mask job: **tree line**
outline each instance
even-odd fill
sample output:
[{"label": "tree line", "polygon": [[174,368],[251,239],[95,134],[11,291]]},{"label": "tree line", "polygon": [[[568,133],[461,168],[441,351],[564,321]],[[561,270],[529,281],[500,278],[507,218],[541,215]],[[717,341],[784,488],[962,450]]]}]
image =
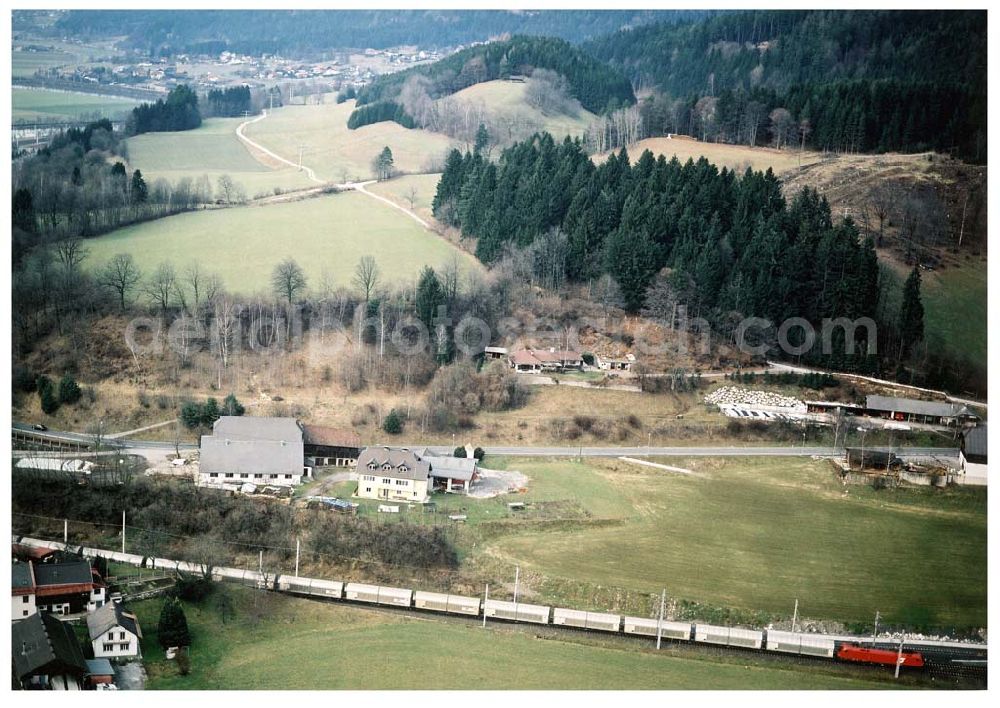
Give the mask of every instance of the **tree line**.
[{"label": "tree line", "polygon": [[[694,23],[643,26],[586,43],[583,49],[625,71],[636,86],[660,90],[669,101],[684,101],[684,117],[673,121],[672,129],[707,139],[753,144],[775,109],[788,110],[795,126],[807,125],[806,146],[835,151],[945,151],[973,161],[985,161],[986,129],[986,14],[976,11],[756,11],[720,14]],[[667,132],[662,126],[650,126],[650,130]]]},{"label": "tree line", "polygon": [[239,117],[254,111],[250,87],[244,85],[222,89],[211,89],[207,95],[208,113],[213,116],[228,117]]},{"label": "tree line", "polygon": [[180,85],[171,90],[165,99],[160,99],[153,103],[143,103],[133,109],[126,122],[126,134],[131,136],[151,132],[181,131],[195,129],[201,125],[202,119],[198,105],[197,93],[187,85]]},{"label": "tree line", "polygon": [[[506,148],[495,163],[478,152],[450,153],[432,205],[437,218],[477,240],[477,256],[486,263],[496,263],[514,251],[527,251],[549,287],[568,281],[586,282],[608,273],[618,285],[625,308],[676,324],[679,309],[692,318],[705,318],[722,336],[733,338],[739,320],[753,315],[778,324],[792,317],[802,317],[819,329],[824,318],[870,318],[879,323],[878,351],[895,362],[906,359],[923,336],[922,324],[906,313],[880,311],[882,291],[874,242],[862,237],[850,218],[835,224],[826,199],[806,187],[788,204],[773,172],[720,170],[703,158],[683,164],[646,151],[633,166],[624,148],[599,165],[592,164],[579,140],[566,139],[558,145],[548,133]],[[867,353],[877,345],[861,335],[852,350],[821,359],[826,364],[863,370],[878,368],[879,361]],[[919,287],[908,296],[919,301]],[[774,330],[761,334],[773,342]]]}]

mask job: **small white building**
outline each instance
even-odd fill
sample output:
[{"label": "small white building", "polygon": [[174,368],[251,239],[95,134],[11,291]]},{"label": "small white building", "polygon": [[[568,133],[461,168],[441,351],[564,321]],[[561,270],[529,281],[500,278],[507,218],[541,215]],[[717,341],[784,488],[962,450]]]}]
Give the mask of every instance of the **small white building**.
[{"label": "small white building", "polygon": [[35,583],[32,563],[16,563],[11,566],[12,606],[11,621],[17,621],[34,615],[37,611],[35,599]]},{"label": "small white building", "polygon": [[140,641],[142,636],[140,627],[135,614],[125,608],[121,603],[111,602],[87,615],[87,626],[95,658],[135,658],[141,656]]}]

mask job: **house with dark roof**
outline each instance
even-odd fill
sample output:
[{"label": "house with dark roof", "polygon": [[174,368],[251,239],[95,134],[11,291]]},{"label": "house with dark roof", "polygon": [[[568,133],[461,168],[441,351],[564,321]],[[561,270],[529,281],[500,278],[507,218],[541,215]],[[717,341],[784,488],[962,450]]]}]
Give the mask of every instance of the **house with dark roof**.
[{"label": "house with dark roof", "polygon": [[363,450],[358,457],[356,468],[358,479],[357,497],[390,501],[398,501],[414,503],[424,503],[427,499],[431,481],[430,465],[421,454],[407,448],[370,447]]},{"label": "house with dark roof", "polygon": [[106,586],[97,571],[92,568],[89,561],[81,560],[71,562],[38,564],[32,563],[15,563],[12,567],[12,602],[14,619],[31,616],[35,611],[50,612],[59,615],[93,611],[106,603]]},{"label": "house with dark roof", "polygon": [[898,421],[941,426],[951,426],[975,423],[981,418],[968,407],[961,404],[871,395],[866,398],[866,414]]},{"label": "house with dark roof", "polygon": [[297,485],[312,472],[305,464],[303,432],[295,418],[240,416],[222,416],[214,423],[212,434],[201,437],[200,453],[199,482],[204,485],[219,486],[224,484]]},{"label": "house with dark roof", "polygon": [[142,635],[136,615],[119,602],[111,602],[87,615],[87,627],[95,658],[132,658],[141,656],[140,642]]},{"label": "house with dark roof", "polygon": [[478,460],[472,457],[436,456],[424,455],[423,459],[429,463],[433,491],[468,494],[472,483],[479,478],[478,467]]},{"label": "house with dark roof", "polygon": [[553,348],[547,349],[523,349],[512,352],[508,357],[509,366],[518,372],[535,373],[544,371],[559,372],[569,369],[581,370],[583,366],[583,357],[579,352],[568,350],[557,350]]},{"label": "house with dark roof", "polygon": [[21,688],[40,690],[81,690],[87,670],[84,654],[74,631],[70,625],[47,613],[38,613],[13,624],[11,629],[13,678]]},{"label": "house with dark roof", "polygon": [[360,437],[352,430],[332,427],[307,424],[302,424],[304,443],[304,453],[312,465],[318,467],[328,466],[353,467],[356,463],[361,447]]},{"label": "house with dark roof", "polygon": [[983,423],[966,431],[962,436],[960,455],[960,463],[963,474],[962,483],[985,486],[987,482],[987,449],[988,445],[987,424]]}]

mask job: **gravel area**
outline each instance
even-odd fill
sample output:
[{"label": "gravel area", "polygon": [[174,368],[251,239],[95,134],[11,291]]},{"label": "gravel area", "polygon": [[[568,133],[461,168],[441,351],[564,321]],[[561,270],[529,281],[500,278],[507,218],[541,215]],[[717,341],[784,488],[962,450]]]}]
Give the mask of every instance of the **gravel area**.
[{"label": "gravel area", "polygon": [[116,666],[115,683],[120,690],[144,690],[146,675],[143,665],[139,660]]},{"label": "gravel area", "polygon": [[480,479],[470,488],[469,497],[482,499],[495,497],[500,495],[514,492],[527,486],[529,478],[520,472],[479,468]]}]

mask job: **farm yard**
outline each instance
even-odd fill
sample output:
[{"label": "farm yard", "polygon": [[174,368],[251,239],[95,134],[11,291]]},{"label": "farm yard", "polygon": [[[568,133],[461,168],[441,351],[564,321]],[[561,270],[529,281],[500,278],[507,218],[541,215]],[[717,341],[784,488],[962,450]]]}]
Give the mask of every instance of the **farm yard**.
[{"label": "farm yard", "polygon": [[[269,289],[272,268],[289,254],[299,262],[313,286],[318,284],[325,269],[339,286],[349,286],[358,259],[369,254],[376,258],[384,281],[398,284],[416,279],[424,265],[439,266],[457,253],[467,270],[479,268],[478,263],[400,212],[376,203],[372,198],[354,191],[299,201],[265,206],[246,206],[190,212],[124,228],[88,242],[90,267],[95,269],[118,253],[132,253],[141,269],[148,272],[162,262],[173,262],[176,268],[183,268],[189,261],[197,259],[204,270],[218,272],[227,287],[235,292],[252,293]],[[273,242],[274,234],[281,234],[280,247]]]},{"label": "farm yard", "polygon": [[[636,689],[866,688],[889,687],[870,673],[839,666],[803,669],[760,657],[689,656],[668,647],[658,653],[646,644],[492,623],[485,630],[477,623],[438,617],[422,617],[260,593],[237,587],[220,587],[200,604],[184,604],[192,635],[191,674],[182,677],[157,643],[156,626],[162,601],[154,598],[134,605],[144,630],[144,663],[148,672],[147,689],[303,689]],[[370,671],[373,655],[393,671]],[[296,650],[275,652],[277,644]]]},{"label": "farm yard", "polygon": [[255,159],[237,137],[235,131],[243,118],[209,118],[198,128],[192,131],[149,133],[129,138],[127,142],[129,165],[132,169],[140,169],[148,184],[159,177],[174,183],[185,177],[195,180],[207,175],[213,190],[217,190],[218,178],[226,174],[245,190],[247,197],[273,194],[277,191],[286,191],[316,186],[303,173],[292,167],[273,169]]},{"label": "farm yard", "polygon": [[12,117],[14,121],[22,120],[43,122],[97,116],[111,118],[122,116],[140,103],[133,99],[110,96],[43,89],[14,87],[12,91]]},{"label": "farm yard", "polygon": [[319,178],[331,182],[361,181],[374,178],[373,160],[386,145],[392,150],[395,170],[402,173],[424,173],[438,171],[454,142],[448,137],[420,129],[407,129],[393,122],[383,122],[351,130],[347,129],[347,121],[354,108],[353,99],[337,105],[332,94],[327,94],[323,104],[285,106],[268,112],[267,118],[246,126],[245,135],[270,150],[294,162],[302,149],[302,163],[314,170]]},{"label": "farm yard", "polygon": [[[511,523],[497,539],[469,529],[471,565],[511,568],[520,563],[523,587],[550,602],[606,609],[627,591],[645,600],[665,587],[670,598],[789,617],[798,598],[800,616],[866,624],[878,609],[886,623],[906,622],[914,626],[972,628],[986,625],[986,490],[960,489],[944,492],[920,489],[874,490],[866,486],[840,486],[827,461],[800,459],[666,459],[657,461],[693,470],[696,475],[682,475],[612,460],[587,462],[524,460],[497,461],[487,458],[486,467],[505,465],[529,476],[528,493],[515,498],[559,510],[534,530],[529,519]],[[510,497],[463,503],[479,517],[490,508],[498,515]],[[902,553],[900,543],[920,553]]]}]

